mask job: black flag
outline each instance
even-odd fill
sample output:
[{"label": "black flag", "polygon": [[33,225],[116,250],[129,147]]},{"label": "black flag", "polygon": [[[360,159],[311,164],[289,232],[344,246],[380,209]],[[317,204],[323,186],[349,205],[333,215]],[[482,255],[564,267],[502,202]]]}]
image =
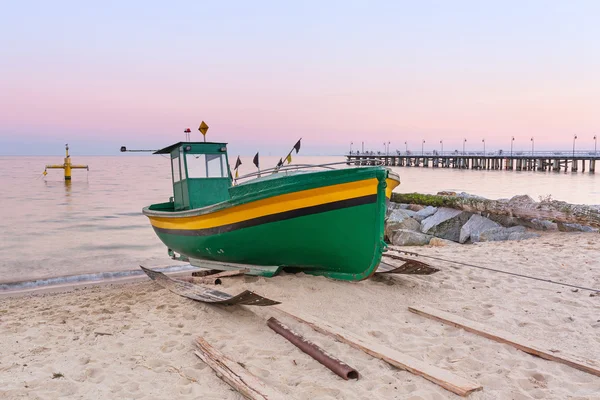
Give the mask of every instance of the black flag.
[{"label": "black flag", "polygon": [[242,163],[239,156],[238,155],[237,161],[236,161],[234,169],[236,169],[236,171],[241,164],[242,166]]},{"label": "black flag", "polygon": [[280,158],[279,162],[277,164],[277,168],[281,167],[282,165],[283,167],[283,160]]},{"label": "black flag", "polygon": [[255,164],[258,169],[259,167],[259,153],[257,152],[253,159],[253,163]]},{"label": "black flag", "polygon": [[297,155],[299,151],[301,146],[301,139],[294,145],[294,150],[295,148]]}]

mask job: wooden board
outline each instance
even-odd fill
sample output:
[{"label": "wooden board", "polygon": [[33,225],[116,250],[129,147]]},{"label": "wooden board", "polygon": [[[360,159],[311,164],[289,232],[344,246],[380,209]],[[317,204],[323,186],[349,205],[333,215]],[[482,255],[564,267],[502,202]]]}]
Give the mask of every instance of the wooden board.
[{"label": "wooden board", "polygon": [[388,347],[377,343],[374,343],[368,339],[352,333],[319,318],[307,315],[283,306],[278,306],[274,308],[299,321],[307,324],[320,333],[331,336],[340,341],[345,343],[374,357],[382,360],[398,368],[405,370],[422,377],[452,392],[461,396],[466,396],[474,391],[481,390],[483,386],[456,375],[446,370],[433,366]]},{"label": "wooden board", "polygon": [[[386,253],[382,255],[382,260],[376,272],[378,274],[384,273],[401,274],[424,275],[430,275],[439,271],[439,269],[433,267],[423,262],[392,254]],[[399,266],[388,264],[389,260],[403,261],[403,264]]]},{"label": "wooden board", "polygon": [[561,355],[554,354],[549,350],[544,349],[531,345],[523,344],[527,341],[510,333],[493,328],[490,328],[480,323],[463,318],[450,313],[423,306],[418,308],[409,307],[409,311],[422,316],[454,326],[475,334],[482,336],[500,343],[507,344],[527,353],[552,361],[558,362],[579,370],[598,376],[600,376],[600,368],[578,361],[574,357],[565,354]]},{"label": "wooden board", "polygon": [[280,303],[261,296],[253,292],[246,290],[234,296],[214,289],[191,283],[170,278],[162,273],[140,266],[145,273],[153,280],[170,291],[179,295],[190,299],[207,303],[225,305],[233,305],[238,304],[260,306],[268,306]]},{"label": "wooden board", "polygon": [[236,362],[228,358],[219,351],[213,347],[205,340],[201,336],[195,340],[199,350],[195,354],[214,370],[219,377],[245,397],[254,400],[267,400],[284,399],[285,396],[267,385]]}]

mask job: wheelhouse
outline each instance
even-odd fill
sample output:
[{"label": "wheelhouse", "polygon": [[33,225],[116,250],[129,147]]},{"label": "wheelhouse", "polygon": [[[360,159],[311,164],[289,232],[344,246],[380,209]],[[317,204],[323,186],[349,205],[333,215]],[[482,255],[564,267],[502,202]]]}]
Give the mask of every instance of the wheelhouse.
[{"label": "wheelhouse", "polygon": [[169,154],[171,159],[173,194],[173,205],[174,211],[179,211],[199,208],[228,200],[230,196],[228,191],[232,184],[232,179],[228,160],[226,143],[200,142],[180,142],[154,152],[154,154]]}]

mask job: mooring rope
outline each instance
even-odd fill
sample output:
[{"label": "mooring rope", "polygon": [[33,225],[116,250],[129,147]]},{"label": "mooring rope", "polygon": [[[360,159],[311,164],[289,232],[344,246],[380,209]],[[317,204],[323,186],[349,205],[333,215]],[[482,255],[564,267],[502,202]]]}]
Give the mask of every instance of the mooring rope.
[{"label": "mooring rope", "polygon": [[529,279],[564,286],[600,293],[600,289],[591,288],[555,281],[548,279],[516,273],[487,267],[451,260],[444,259],[439,257],[425,255],[407,251],[399,250],[392,250],[394,251],[406,254],[412,256],[428,258],[436,260],[460,265],[495,272],[511,275],[517,277]]}]

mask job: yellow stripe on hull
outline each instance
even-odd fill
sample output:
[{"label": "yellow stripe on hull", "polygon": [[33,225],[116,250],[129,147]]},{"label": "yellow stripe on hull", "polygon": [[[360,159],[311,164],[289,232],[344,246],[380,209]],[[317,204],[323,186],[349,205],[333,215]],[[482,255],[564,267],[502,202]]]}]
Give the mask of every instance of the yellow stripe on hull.
[{"label": "yellow stripe on hull", "polygon": [[[186,217],[171,218],[148,216],[153,226],[157,228],[184,230],[194,230],[210,228],[236,223],[265,216],[338,201],[377,194],[378,184],[377,178],[370,179],[312,189],[276,196],[229,208],[205,215]],[[391,190],[400,183],[395,180],[387,179],[386,198],[391,194]]]}]

